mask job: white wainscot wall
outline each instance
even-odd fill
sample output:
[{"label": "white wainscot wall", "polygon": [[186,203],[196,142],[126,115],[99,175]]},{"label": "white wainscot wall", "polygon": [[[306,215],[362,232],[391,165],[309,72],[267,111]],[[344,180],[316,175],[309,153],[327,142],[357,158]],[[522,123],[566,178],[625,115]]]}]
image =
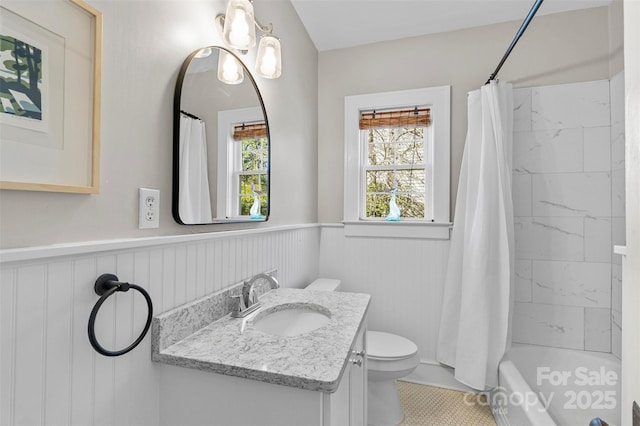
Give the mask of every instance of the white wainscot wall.
[{"label": "white wainscot wall", "polygon": [[[96,278],[103,273],[115,273],[121,280],[138,284],[148,291],[154,303],[154,312],[159,313],[234,284],[261,271],[276,269],[280,283],[285,287],[301,287],[317,277],[320,230],[315,224],[254,230],[83,244],[0,251],[0,425],[66,424],[83,425],[159,425],[159,370],[151,361],[150,335],[135,349],[122,357],[110,358],[99,355],[90,346],[87,335],[88,316],[98,299],[92,288]],[[144,300],[139,293],[132,291],[109,297],[100,310],[95,332],[104,348],[114,349],[127,347],[140,333],[147,315]]]},{"label": "white wainscot wall", "polygon": [[342,280],[342,291],[359,292],[368,293],[372,296],[368,320],[369,329],[394,333],[409,338],[417,344],[422,363],[427,364],[436,364],[436,351],[446,268],[450,240],[439,240],[408,238],[345,237],[343,225],[324,225],[321,232],[320,249],[320,276],[330,278],[338,278]]}]

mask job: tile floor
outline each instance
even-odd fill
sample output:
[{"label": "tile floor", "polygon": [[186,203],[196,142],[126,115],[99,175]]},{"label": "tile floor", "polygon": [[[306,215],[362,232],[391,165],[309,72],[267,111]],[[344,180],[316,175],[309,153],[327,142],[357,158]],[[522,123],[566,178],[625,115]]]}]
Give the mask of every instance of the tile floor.
[{"label": "tile floor", "polygon": [[464,398],[467,393],[406,382],[398,381],[397,384],[402,405],[406,416],[400,426],[497,426],[489,408],[484,400],[478,400],[476,396]]}]

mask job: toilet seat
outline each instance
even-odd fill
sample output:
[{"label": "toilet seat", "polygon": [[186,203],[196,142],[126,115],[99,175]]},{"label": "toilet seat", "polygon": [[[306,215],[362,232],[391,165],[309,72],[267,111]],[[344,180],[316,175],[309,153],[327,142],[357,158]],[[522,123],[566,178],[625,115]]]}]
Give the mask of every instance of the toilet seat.
[{"label": "toilet seat", "polygon": [[417,345],[410,340],[400,336],[389,333],[374,331],[367,331],[367,358],[374,360],[401,360],[413,357],[418,351]]}]

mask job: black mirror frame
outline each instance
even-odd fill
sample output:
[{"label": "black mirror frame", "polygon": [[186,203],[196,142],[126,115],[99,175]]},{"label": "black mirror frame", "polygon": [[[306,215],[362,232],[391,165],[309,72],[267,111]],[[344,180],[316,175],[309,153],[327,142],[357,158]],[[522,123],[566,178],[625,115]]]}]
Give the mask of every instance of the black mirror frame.
[{"label": "black mirror frame", "polygon": [[[200,48],[191,53],[184,61],[177,77],[174,94],[173,111],[173,141],[172,176],[172,214],[174,219],[178,224],[190,226],[223,224],[234,223],[259,223],[268,221],[270,213],[271,197],[270,191],[271,185],[271,143],[269,123],[262,96],[253,76],[250,71],[235,53],[223,47],[213,45]],[[184,77],[191,62],[198,52],[206,48],[217,49],[222,50],[231,55],[242,65],[245,75],[251,82],[258,97],[264,118],[267,130],[267,138],[269,146],[267,161],[267,200],[266,213],[264,219],[256,220],[252,219],[242,220],[213,220],[209,223],[189,224],[183,222],[180,217],[179,212],[179,185],[180,181],[179,177],[180,139],[180,122],[181,100],[182,89]]]}]

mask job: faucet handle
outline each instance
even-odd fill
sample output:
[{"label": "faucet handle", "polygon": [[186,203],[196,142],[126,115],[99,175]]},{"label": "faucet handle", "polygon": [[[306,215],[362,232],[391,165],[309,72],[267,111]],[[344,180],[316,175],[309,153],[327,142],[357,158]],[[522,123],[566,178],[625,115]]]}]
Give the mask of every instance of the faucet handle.
[{"label": "faucet handle", "polygon": [[256,302],[248,305],[245,303],[245,299],[243,294],[238,295],[234,295],[230,297],[238,299],[238,303],[231,313],[231,318],[243,318],[247,316],[261,307],[261,305],[256,299]]},{"label": "faucet handle", "polygon": [[241,295],[232,295],[231,298],[234,299],[238,299],[238,302],[232,312],[233,313],[238,314],[246,310],[247,308],[246,304],[245,304],[243,295],[239,294]]}]

